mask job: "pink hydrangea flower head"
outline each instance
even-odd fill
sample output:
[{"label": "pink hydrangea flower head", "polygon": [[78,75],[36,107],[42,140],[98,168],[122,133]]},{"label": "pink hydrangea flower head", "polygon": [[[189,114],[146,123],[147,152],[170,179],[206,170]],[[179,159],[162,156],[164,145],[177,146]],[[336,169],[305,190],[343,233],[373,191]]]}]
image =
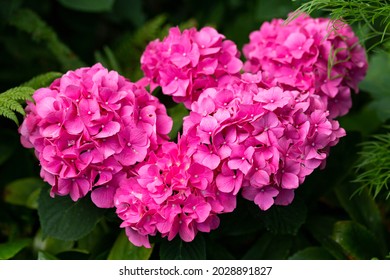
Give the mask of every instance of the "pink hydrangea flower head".
[{"label": "pink hydrangea flower head", "polygon": [[364,49],[359,43],[358,39],[353,32],[350,26],[340,21],[334,21],[324,18],[315,19],[303,14],[287,23],[280,19],[275,19],[262,25],[259,30],[251,33],[249,43],[243,47],[243,52],[247,60],[244,65],[244,70],[253,73],[262,72],[262,82],[269,86],[280,86],[287,89],[294,88],[317,96],[327,106],[331,118],[345,115],[351,107],[350,88],[358,93],[358,83],[364,78],[368,65]]},{"label": "pink hydrangea flower head", "polygon": [[137,246],[151,247],[148,237],[158,234],[171,240],[178,235],[182,240],[189,242],[193,240],[198,232],[208,232],[218,227],[219,223],[218,214],[230,212],[235,208],[235,196],[228,193],[220,193],[215,183],[216,173],[206,165],[200,164],[194,159],[191,146],[199,143],[190,143],[186,137],[181,137],[178,143],[166,143],[157,152],[152,152],[148,158],[137,166],[127,177],[122,177],[114,199],[117,214],[123,220],[121,227],[126,228],[126,232],[130,242]]},{"label": "pink hydrangea flower head", "polygon": [[198,100],[192,103],[190,114],[184,119],[183,132],[190,143],[196,144],[194,149],[193,160],[216,172],[215,181],[218,191],[225,194],[236,195],[241,191],[242,195],[256,204],[263,210],[267,210],[274,204],[287,205],[293,200],[294,192],[310,173],[324,163],[328,155],[329,148],[337,143],[339,139],[345,135],[345,131],[331,118],[326,108],[311,102],[311,95],[277,86],[272,87],[260,86],[262,79],[262,75],[245,73],[240,80],[234,77],[221,80],[218,86],[205,89],[199,96]]},{"label": "pink hydrangea flower head", "polygon": [[47,88],[38,89],[33,96],[34,102],[28,102],[26,109],[27,115],[19,130],[22,144],[26,147],[35,149],[35,153],[40,162],[42,178],[52,186],[51,195],[69,195],[73,200],[77,200],[91,191],[96,192],[91,198],[98,207],[113,207],[113,196],[116,186],[115,181],[121,172],[132,168],[135,164],[144,160],[147,154],[169,139],[166,134],[171,130],[172,120],[167,116],[165,108],[156,98],[152,96],[143,88],[127,80],[114,71],[109,71],[100,64],[96,64],[91,67],[86,67],[68,72],[54,82]]},{"label": "pink hydrangea flower head", "polygon": [[141,58],[141,67],[149,81],[152,90],[160,85],[163,93],[172,96],[174,101],[179,102],[183,102],[186,107],[190,108],[192,103],[198,99],[199,93],[206,88],[216,86],[218,79],[223,76],[238,75],[243,65],[242,61],[239,58],[240,54],[235,44],[231,40],[226,40],[224,36],[211,27],[205,27],[199,30],[193,28],[180,31],[178,27],[174,27],[169,30],[169,34],[162,41],[156,40],[148,44]]}]

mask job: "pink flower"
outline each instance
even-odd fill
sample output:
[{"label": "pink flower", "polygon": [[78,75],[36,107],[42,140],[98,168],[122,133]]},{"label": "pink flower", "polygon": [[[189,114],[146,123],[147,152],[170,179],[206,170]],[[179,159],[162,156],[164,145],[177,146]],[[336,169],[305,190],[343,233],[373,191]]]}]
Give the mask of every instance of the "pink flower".
[{"label": "pink flower", "polygon": [[221,161],[220,157],[213,151],[212,147],[210,147],[206,145],[199,145],[193,157],[195,161],[213,170],[217,168],[219,165]]},{"label": "pink flower", "polygon": [[[168,139],[167,135],[172,125],[172,120],[167,116],[165,108],[143,88],[130,82],[116,72],[107,70],[101,64],[97,64],[92,67],[81,68],[67,73],[53,82],[49,88],[38,89],[33,96],[35,103],[29,102],[26,108],[27,115],[19,130],[21,134],[21,142],[25,147],[34,148],[41,165],[43,179],[52,185],[51,195],[69,195],[74,201],[93,191],[92,199],[98,207],[113,207],[113,195],[117,186],[113,183],[121,170],[131,169],[135,164],[144,160],[147,154]],[[159,123],[162,128],[156,128]]]},{"label": "pink flower", "polygon": [[238,193],[241,188],[243,180],[243,173],[238,170],[232,170],[226,163],[222,165],[222,168],[221,173],[217,175],[216,180],[216,185],[218,189],[222,192],[227,193],[231,193],[235,195]]},{"label": "pink flower", "polygon": [[181,33],[178,27],[170,28],[168,36],[161,41],[157,40],[150,43],[146,48],[141,58],[141,67],[144,72],[146,77],[150,80],[151,90],[160,85],[164,94],[172,96],[174,101],[183,103],[187,108],[191,108],[191,104],[198,99],[199,93],[205,89],[217,85],[217,80],[225,75],[229,75],[238,76],[243,64],[239,57],[240,55],[236,45],[231,40],[225,40],[224,36],[211,27],[205,27],[198,31],[194,28],[184,30]]},{"label": "pink flower", "polygon": [[263,23],[259,30],[250,33],[250,42],[243,47],[243,52],[247,60],[244,65],[244,70],[253,73],[262,72],[262,83],[268,86],[280,86],[286,89],[295,88],[319,96],[328,108],[331,119],[346,114],[351,106],[350,92],[344,88],[351,88],[358,93],[358,83],[364,78],[367,68],[367,61],[364,50],[358,43],[358,39],[347,24],[324,18],[313,19],[306,15],[301,15],[287,24],[282,19],[275,19],[270,22]]},{"label": "pink flower", "polygon": [[219,171],[214,171],[207,166],[196,161],[191,146],[200,144],[191,142],[185,137],[181,137],[178,143],[167,143],[154,153],[151,153],[143,163],[139,163],[135,169],[126,177],[122,177],[114,199],[117,214],[123,221],[121,226],[125,228],[130,241],[137,246],[151,247],[147,237],[159,234],[171,240],[179,235],[182,241],[191,242],[199,231],[208,232],[218,227],[219,221],[216,215],[232,211],[235,207],[235,197],[219,194],[215,184],[215,178]]},{"label": "pink flower", "polygon": [[[223,79],[218,87],[208,88],[201,92],[197,101],[192,103],[192,111],[189,116],[185,118],[183,132],[194,151],[193,156],[194,161],[218,173],[214,178],[215,182],[215,188],[221,194],[225,195],[225,205],[220,204],[221,200],[211,203],[212,207],[216,209],[230,209],[229,202],[230,196],[237,195],[241,190],[244,197],[255,202],[263,211],[268,209],[274,204],[285,205],[290,204],[294,196],[294,191],[313,170],[325,162],[329,147],[335,145],[340,137],[344,136],[345,132],[339,127],[338,122],[330,119],[329,113],[321,100],[317,103],[313,95],[295,90],[286,90],[281,87],[270,87],[258,85],[259,76],[247,74],[240,80],[232,77]],[[215,199],[217,195],[211,192],[206,195]]]}]

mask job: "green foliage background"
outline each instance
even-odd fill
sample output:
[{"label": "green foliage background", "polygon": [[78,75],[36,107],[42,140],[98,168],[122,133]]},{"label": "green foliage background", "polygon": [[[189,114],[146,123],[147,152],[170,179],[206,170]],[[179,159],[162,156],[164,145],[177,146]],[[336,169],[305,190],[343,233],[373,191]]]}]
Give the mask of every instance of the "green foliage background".
[{"label": "green foliage background", "polygon": [[[355,259],[390,258],[390,204],[389,198],[390,160],[390,134],[389,130],[390,108],[390,54],[388,40],[389,15],[390,5],[388,1],[378,0],[354,1],[324,0],[302,1],[276,0],[216,0],[212,1],[168,0],[41,0],[37,1],[17,0],[0,0],[0,132],[0,259]],[[212,25],[241,48],[248,40],[249,33],[259,28],[262,22],[276,17],[284,18],[303,4],[302,9],[316,16],[342,17],[351,22],[368,50],[369,72],[358,95],[353,96],[353,108],[348,115],[340,119],[341,124],[347,131],[347,136],[332,150],[325,169],[314,172],[297,191],[295,201],[288,207],[274,207],[263,213],[253,203],[239,199],[237,208],[233,213],[222,215],[220,227],[209,234],[199,234],[193,242],[186,243],[177,238],[170,242],[155,236],[152,249],[138,248],[129,243],[113,210],[103,210],[92,207],[89,197],[74,203],[67,197],[49,198],[49,188],[39,177],[39,165],[32,151],[21,146],[17,129],[24,113],[25,100],[30,99],[34,89],[48,85],[62,73],[83,66],[89,66],[98,61],[134,81],[143,75],[139,69],[139,59],[147,43],[166,34],[169,27],[177,25],[183,27]],[[174,104],[164,98],[169,113],[175,121],[173,136],[179,131],[182,118],[187,112],[182,106]]]}]

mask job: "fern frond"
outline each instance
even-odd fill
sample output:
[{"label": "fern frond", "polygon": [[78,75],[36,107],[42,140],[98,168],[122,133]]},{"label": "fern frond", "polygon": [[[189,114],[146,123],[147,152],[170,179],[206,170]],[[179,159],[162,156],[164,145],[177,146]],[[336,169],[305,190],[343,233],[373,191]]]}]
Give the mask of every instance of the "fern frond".
[{"label": "fern frond", "polygon": [[22,31],[26,32],[31,35],[32,39],[37,42],[45,44],[51,53],[54,55],[61,65],[64,71],[81,67],[85,64],[60,40],[54,30],[43,21],[36,13],[29,9],[21,9],[16,11],[10,19],[9,24]]},{"label": "fern frond", "polygon": [[6,108],[15,112],[17,112],[23,115],[25,115],[25,112],[23,108],[20,103],[14,100],[10,99],[0,99],[0,107],[5,108]]},{"label": "fern frond", "polygon": [[136,80],[142,77],[142,72],[140,69],[140,58],[147,44],[151,41],[162,36],[161,32],[163,31],[166,20],[166,15],[161,15],[147,22],[141,27],[133,33],[129,33],[124,35],[121,40],[113,50],[115,57],[120,61],[126,62],[121,65],[124,75],[128,77],[132,80]]},{"label": "fern frond", "polygon": [[162,34],[161,35],[162,28],[167,19],[167,15],[160,15],[156,17],[145,23],[142,27],[137,30],[133,36],[133,43],[137,44],[138,45],[144,45],[151,40],[155,39],[156,38],[161,38],[166,35]]},{"label": "fern frond", "polygon": [[19,122],[15,113],[12,111],[8,109],[4,108],[0,106],[0,116],[2,116],[12,120],[18,125],[19,125]]},{"label": "fern frond", "polygon": [[34,89],[30,87],[26,86],[22,86],[20,87],[15,87],[8,90],[0,94],[0,101],[9,100],[24,100],[31,99],[32,94],[34,93]]},{"label": "fern frond", "polygon": [[363,188],[367,187],[375,197],[381,193],[387,191],[387,198],[390,198],[390,188],[389,190],[390,182],[390,132],[382,134],[374,136],[372,140],[361,143],[362,150],[359,154],[360,157],[356,166],[357,176],[354,182],[360,183]]},{"label": "fern frond", "polygon": [[34,93],[34,89],[30,87],[15,87],[4,92],[0,94],[0,115],[10,119],[14,121],[18,126],[19,123],[15,112],[22,114],[20,115],[25,115],[25,112],[20,101],[24,101],[30,99],[33,93]]},{"label": "fern frond", "polygon": [[49,72],[37,76],[26,82],[22,84],[22,86],[29,87],[36,89],[44,87],[48,87],[54,80],[62,76],[62,73],[58,72]]},{"label": "fern frond", "polygon": [[96,51],[94,55],[95,55],[95,60],[99,62],[108,69],[117,71],[117,72],[122,74],[121,66],[120,65],[115,55],[111,49],[107,46],[106,45],[103,49],[103,53],[102,51]]}]

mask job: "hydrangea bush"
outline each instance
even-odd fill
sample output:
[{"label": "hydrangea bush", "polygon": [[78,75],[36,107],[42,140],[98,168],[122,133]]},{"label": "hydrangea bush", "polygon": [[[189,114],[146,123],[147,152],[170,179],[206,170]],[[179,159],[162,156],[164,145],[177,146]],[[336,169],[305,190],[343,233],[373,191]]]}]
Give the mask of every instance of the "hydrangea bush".
[{"label": "hydrangea bush", "polygon": [[[209,232],[219,227],[219,215],[235,211],[237,196],[241,195],[258,206],[258,211],[266,211],[274,205],[288,205],[293,201],[295,191],[316,168],[324,168],[330,151],[346,133],[335,118],[346,114],[352,106],[351,91],[358,92],[357,86],[366,73],[367,63],[364,50],[348,25],[322,18],[315,19],[303,14],[287,24],[280,19],[264,23],[259,30],[251,33],[249,43],[242,47],[246,62],[240,61],[240,54],[235,43],[211,27],[185,29],[171,28],[165,39],[150,41],[141,58],[141,67],[145,77],[136,82],[131,82],[114,71],[109,71],[99,64],[70,71],[46,88],[37,89],[26,108],[27,115],[20,128],[21,140],[25,147],[34,149],[41,166],[41,177],[51,185],[51,195],[68,195],[75,201],[89,193],[97,208],[114,208],[129,239],[135,246],[151,247],[149,237],[159,235],[171,240],[178,235],[183,241],[192,242],[198,232]],[[183,120],[183,129],[175,142],[168,138],[173,123],[163,104],[152,94],[158,88],[191,111]]]}]

